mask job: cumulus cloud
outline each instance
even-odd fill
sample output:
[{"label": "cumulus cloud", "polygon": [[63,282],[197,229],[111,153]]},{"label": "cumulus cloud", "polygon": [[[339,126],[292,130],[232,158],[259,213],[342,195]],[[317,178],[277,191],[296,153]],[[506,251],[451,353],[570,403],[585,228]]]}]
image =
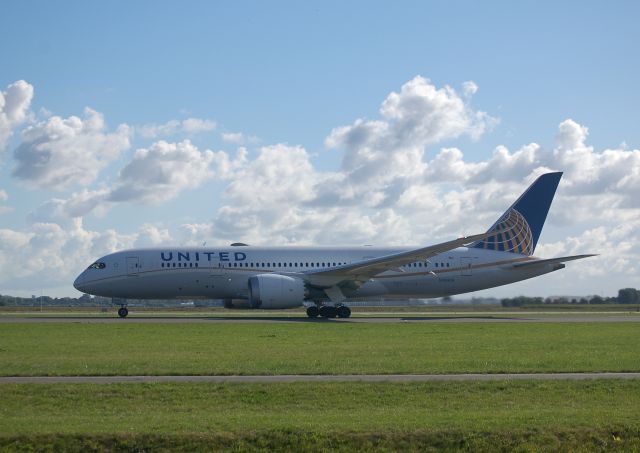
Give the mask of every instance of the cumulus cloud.
[{"label": "cumulus cloud", "polygon": [[400,92],[393,92],[387,96],[380,109],[383,120],[368,120],[360,119],[351,125],[334,129],[326,140],[327,147],[345,147],[348,153],[356,154],[352,159],[345,159],[350,164],[345,167],[350,168],[370,159],[380,153],[383,157],[395,152],[404,152],[411,147],[421,149],[445,140],[465,135],[477,138],[497,121],[484,112],[472,110],[453,88],[448,86],[438,88],[425,78],[418,76],[402,86]]},{"label": "cumulus cloud", "polygon": [[439,88],[425,78],[418,76],[404,84],[399,91],[390,93],[381,105],[380,112],[382,119],[376,120],[357,119],[352,125],[334,128],[324,142],[328,148],[344,148],[345,154],[342,162],[343,182],[356,197],[362,194],[371,194],[371,199],[387,205],[397,200],[397,195],[425,171],[424,155],[426,148],[464,135],[477,139],[498,121],[484,112],[473,110],[467,102],[471,94],[468,83],[465,89],[468,94],[463,98],[452,87],[446,86]]},{"label": "cumulus cloud", "polygon": [[130,128],[121,124],[113,133],[106,132],[106,125],[102,114],[86,107],[84,118],[73,116],[66,118],[55,116],[26,128],[22,133],[22,142],[16,149],[14,153],[16,164],[12,174],[32,186],[57,190],[63,190],[73,186],[86,186],[92,183],[103,168],[130,147]]},{"label": "cumulus cloud", "polygon": [[151,246],[166,245],[172,242],[172,236],[167,228],[162,228],[152,224],[145,223],[140,227],[137,239],[135,245],[138,247]]},{"label": "cumulus cloud", "polygon": [[[555,145],[547,148],[533,141],[513,150],[499,145],[484,160],[468,159],[462,149],[443,142],[463,136],[478,137],[495,122],[485,113],[471,109],[467,101],[477,89],[476,85],[463,84],[462,96],[450,87],[438,88],[420,76],[408,82],[396,93],[391,93],[381,105],[381,119],[361,120],[332,131],[326,139],[327,146],[344,149],[343,164],[332,172],[315,167],[312,155],[302,147],[277,144],[260,148],[252,158],[243,147],[234,157],[222,151],[201,150],[188,141],[174,143],[158,142],[135,153],[110,188],[88,187],[65,199],[52,199],[31,215],[32,228],[25,232],[5,230],[0,235],[19,244],[29,243],[37,236],[57,238],[56,224],[66,235],[74,231],[81,236],[80,216],[126,202],[159,203],[213,179],[228,181],[210,222],[199,219],[172,231],[160,225],[144,224],[136,234],[123,238],[94,232],[97,241],[150,245],[168,242],[214,245],[240,241],[256,245],[265,244],[425,244],[486,230],[539,174],[562,169],[564,174],[536,253],[544,257],[584,253],[602,253],[600,258],[572,264],[585,291],[592,291],[592,279],[605,269],[619,270],[620,280],[640,278],[637,262],[640,240],[640,207],[637,195],[640,184],[640,151],[621,148],[597,150],[588,144],[588,128],[569,118],[558,125]],[[563,285],[561,273],[544,278],[559,288]]]},{"label": "cumulus cloud", "polygon": [[9,138],[12,134],[14,129],[21,124],[27,119],[30,104],[33,97],[33,86],[23,80],[20,80],[8,85],[5,91],[0,91],[0,151],[4,150]]},{"label": "cumulus cloud", "polygon": [[225,132],[221,134],[222,140],[228,143],[231,143],[239,145],[248,144],[254,144],[259,142],[259,139],[257,137],[250,135],[248,136],[240,132]]},{"label": "cumulus cloud", "polygon": [[131,160],[121,171],[115,188],[109,195],[108,199],[115,202],[130,201],[150,202],[155,203],[172,198],[184,189],[197,187],[204,181],[215,176],[210,166],[217,161],[225,161],[229,157],[224,153],[215,153],[209,150],[199,151],[190,141],[186,140],[178,143],[158,142],[148,148],[138,149]]},{"label": "cumulus cloud", "polygon": [[167,137],[183,133],[189,135],[194,135],[199,133],[213,131],[216,127],[216,122],[208,119],[192,118],[188,118],[184,120],[171,120],[162,124],[148,124],[136,127],[134,131],[144,138],[148,138],[153,139],[161,137]]},{"label": "cumulus cloud", "polygon": [[35,222],[53,221],[63,223],[67,220],[93,212],[100,215],[116,204],[128,202],[147,204],[160,204],[176,197],[184,190],[196,188],[211,179],[225,180],[229,178],[247,162],[247,151],[243,148],[238,149],[235,158],[222,151],[200,150],[188,140],[176,143],[161,141],[154,143],[148,148],[139,148],[120,172],[117,179],[110,187],[76,192],[66,199],[54,198],[43,204],[36,210],[30,214],[30,221]]},{"label": "cumulus cloud", "polygon": [[[52,222],[46,223],[34,223],[25,230],[0,229],[0,267],[3,271],[0,275],[0,285],[7,290],[18,291],[32,291],[36,289],[62,286],[69,287],[75,276],[90,263],[100,256],[120,249],[132,247],[144,232],[125,235],[110,229],[102,232],[88,230],[84,227],[81,219],[75,219],[67,225],[61,225]],[[36,287],[34,287],[33,275],[38,275]],[[20,265],[15,265],[18,258]]]}]

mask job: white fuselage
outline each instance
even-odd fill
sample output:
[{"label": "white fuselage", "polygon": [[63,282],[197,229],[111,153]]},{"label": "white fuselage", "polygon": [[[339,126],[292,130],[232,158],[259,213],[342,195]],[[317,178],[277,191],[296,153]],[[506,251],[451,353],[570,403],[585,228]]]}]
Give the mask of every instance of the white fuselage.
[{"label": "white fuselage", "polygon": [[[410,250],[410,247],[273,247],[234,246],[214,248],[149,248],[120,251],[101,258],[102,268],[87,268],[77,279],[74,286],[81,291],[106,297],[136,299],[246,299],[248,295],[248,279],[254,275],[273,273],[293,276]],[[516,268],[512,265],[535,259],[526,255],[474,248],[461,247],[433,257],[426,261],[415,262],[397,269],[384,272],[358,286],[342,288],[346,300],[378,298],[432,298],[475,291],[507,284],[541,275],[564,267],[556,265],[526,266]],[[307,299],[319,301],[328,299],[322,290],[312,288]]]}]

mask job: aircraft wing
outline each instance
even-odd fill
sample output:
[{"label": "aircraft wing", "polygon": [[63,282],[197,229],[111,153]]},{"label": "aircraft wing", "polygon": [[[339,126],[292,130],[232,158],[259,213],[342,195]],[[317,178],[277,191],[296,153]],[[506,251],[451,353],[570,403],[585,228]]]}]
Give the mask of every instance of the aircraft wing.
[{"label": "aircraft wing", "polygon": [[520,268],[551,264],[558,264],[563,263],[569,261],[581,259],[590,257],[597,256],[596,254],[586,254],[582,255],[578,255],[562,257],[547,259],[537,259],[513,264],[512,268]]},{"label": "aircraft wing", "polygon": [[330,269],[305,272],[304,277],[309,283],[321,286],[331,286],[346,281],[363,282],[383,272],[391,270],[402,271],[401,266],[418,261],[427,259],[438,254],[485,239],[493,233],[486,233],[459,238],[438,244],[412,250],[361,261],[336,267]]}]

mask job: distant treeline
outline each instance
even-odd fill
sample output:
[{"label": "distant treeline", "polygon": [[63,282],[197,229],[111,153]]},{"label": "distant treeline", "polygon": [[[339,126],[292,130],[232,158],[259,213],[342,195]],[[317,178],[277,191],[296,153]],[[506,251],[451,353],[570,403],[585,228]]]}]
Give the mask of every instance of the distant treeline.
[{"label": "distant treeline", "polygon": [[[17,296],[0,295],[0,307],[4,306],[9,307],[21,306],[26,307],[36,307],[40,306],[49,307],[89,307],[112,306],[112,299],[98,296],[92,296],[84,294],[77,298],[66,297],[58,298],[53,298],[49,296],[15,297]],[[169,307],[179,305],[188,301],[170,300],[143,300],[131,299],[127,301],[130,305],[142,305],[150,307]],[[219,306],[223,304],[219,301],[215,300],[198,300],[192,302],[194,306],[206,307],[209,306]]]},{"label": "distant treeline", "polygon": [[512,298],[505,298],[501,300],[502,307],[518,307],[528,305],[553,304],[583,304],[587,305],[608,304],[640,304],[640,291],[632,288],[619,289],[617,297],[602,297],[597,295],[593,296],[577,298],[561,297],[549,297],[545,298],[539,297],[532,297],[520,296]]}]

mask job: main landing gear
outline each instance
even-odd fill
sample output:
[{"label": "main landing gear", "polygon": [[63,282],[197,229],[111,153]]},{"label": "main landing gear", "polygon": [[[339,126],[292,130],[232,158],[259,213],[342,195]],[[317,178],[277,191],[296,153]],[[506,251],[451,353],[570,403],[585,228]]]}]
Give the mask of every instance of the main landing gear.
[{"label": "main landing gear", "polygon": [[309,318],[315,318],[319,316],[326,318],[349,318],[351,314],[350,308],[345,305],[339,304],[334,306],[332,305],[322,305],[319,307],[315,305],[308,307],[306,311]]},{"label": "main landing gear", "polygon": [[118,309],[118,313],[119,317],[124,318],[128,315],[128,310],[126,306],[120,306],[122,307]]}]

